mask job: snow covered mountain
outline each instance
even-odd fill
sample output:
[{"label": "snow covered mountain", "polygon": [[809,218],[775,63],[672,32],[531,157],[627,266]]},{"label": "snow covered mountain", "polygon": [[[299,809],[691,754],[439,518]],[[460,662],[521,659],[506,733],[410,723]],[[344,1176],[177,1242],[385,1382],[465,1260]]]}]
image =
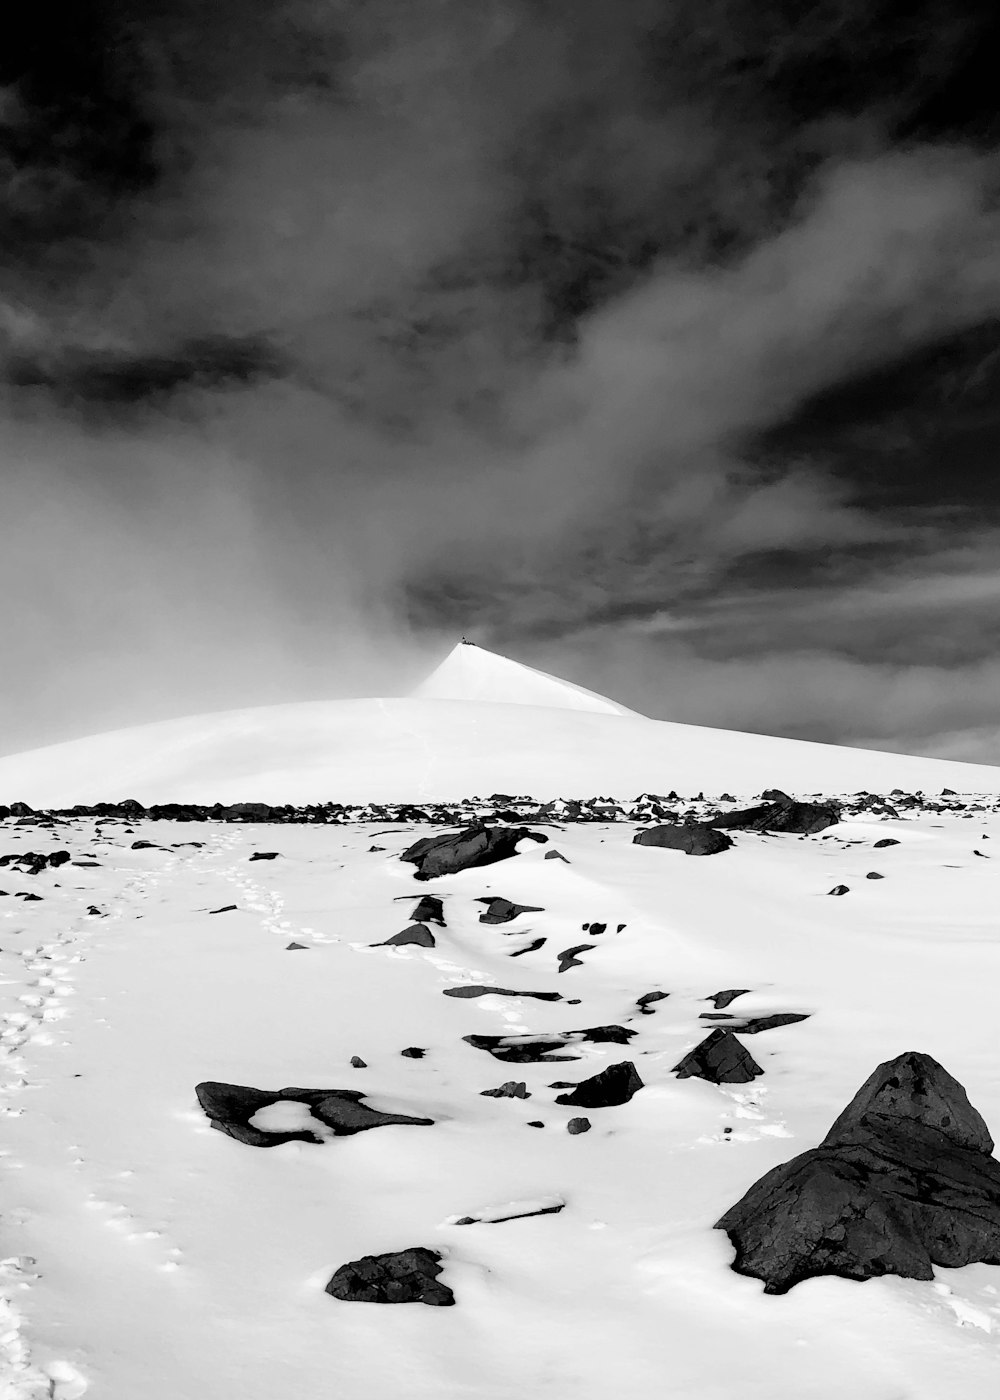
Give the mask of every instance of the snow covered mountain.
[{"label": "snow covered mountain", "polygon": [[38,807],[134,798],[143,803],[260,801],[277,803],[453,800],[499,790],[537,797],[605,795],[628,799],[643,791],[747,795],[773,785],[795,793],[908,790],[1000,791],[1000,768],[848,748],[651,720],[593,693],[468,644],[460,644],[411,697],[308,702],[213,713],[120,730],[0,759],[0,802],[24,801]]}]

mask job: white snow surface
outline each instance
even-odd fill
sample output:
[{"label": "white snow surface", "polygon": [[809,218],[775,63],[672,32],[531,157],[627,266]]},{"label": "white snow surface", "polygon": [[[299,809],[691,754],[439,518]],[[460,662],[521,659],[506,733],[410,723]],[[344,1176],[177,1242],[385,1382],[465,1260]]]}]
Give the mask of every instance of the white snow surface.
[{"label": "white snow surface", "polygon": [[749,795],[773,785],[792,793],[912,790],[1000,791],[1000,768],[819,744],[647,719],[580,689],[470,645],[460,645],[414,697],[319,701],[213,713],[120,730],[0,759],[0,802],[25,801],[36,808],[135,799],[143,803],[260,801],[269,803],[446,801],[498,791],[546,800],[559,796],[632,798],[644,791]]},{"label": "white snow surface", "polygon": [[[831,1400],[995,1400],[1000,1370],[1000,1267],[938,1270],[936,1281],[811,1279],[779,1298],[731,1271],[732,1247],[712,1223],[767,1170],[817,1143],[876,1064],[911,1048],[931,1054],[959,1079],[995,1134],[1000,1127],[1000,1058],[996,1053],[1000,817],[979,813],[850,820],[819,837],[738,835],[735,849],[708,859],[631,845],[632,826],[570,826],[498,865],[419,884],[397,855],[427,828],[73,822],[54,829],[0,823],[0,851],[65,849],[100,866],[65,865],[34,877],[0,868],[0,1110],[4,1126],[0,1176],[0,1395],[5,1400],[324,1400],[587,1400],[668,1394],[682,1400]],[[390,1126],[318,1143],[254,1149],[210,1128],[193,1091],[204,1078],[257,1087],[360,1088],[376,1108],[435,1119],[432,1127]],[[811,1019],[746,1039],[766,1076],[741,1088],[674,1078],[670,1068],[706,1034],[711,992],[747,986],[731,1012],[805,1011]],[[338,1266],[359,1256],[417,1246],[440,1250],[455,1308],[335,1301],[323,1288]],[[575,1030],[613,1022],[638,1031],[630,1046],[573,1043],[577,1062],[507,1065],[463,1042],[462,1035]],[[592,1131],[572,1137],[565,1126],[580,1110],[555,1104],[554,1079],[578,1080],[630,1058],[646,1085],[626,1106],[588,1111]],[[447,922],[434,949],[369,947],[403,927],[423,893],[442,894]],[[445,988],[469,982],[561,993],[579,1006],[506,997],[445,998]],[[505,926],[480,925],[480,896],[543,906]],[[560,1213],[461,1227],[449,1221],[560,1199]],[[557,975],[557,952],[577,942],[594,943],[580,965]],[[480,1097],[509,1078],[527,1082],[529,1100]],[[635,999],[658,988],[670,994],[642,1016]],[[248,863],[255,849],[280,850],[279,860]],[[512,960],[509,955],[542,935],[545,946]],[[142,837],[166,849],[130,849]],[[543,859],[555,847],[572,863]]]}]

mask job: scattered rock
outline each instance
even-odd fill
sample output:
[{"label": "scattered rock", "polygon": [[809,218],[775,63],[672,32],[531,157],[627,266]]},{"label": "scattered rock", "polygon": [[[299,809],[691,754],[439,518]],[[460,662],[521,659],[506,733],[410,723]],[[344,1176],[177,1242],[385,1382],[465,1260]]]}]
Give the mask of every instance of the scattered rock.
[{"label": "scattered rock", "polygon": [[571,967],[583,965],[581,959],[575,955],[591,951],[593,945],[587,944],[583,945],[576,945],[557,954],[560,961],[557,971],[562,974]]},{"label": "scattered rock", "polygon": [[441,927],[446,927],[443,909],[443,902],[440,897],[432,895],[425,895],[419,901],[411,913],[411,920],[415,923],[434,923]]},{"label": "scattered rock", "polygon": [[351,1057],[350,1063],[353,1068],[359,1069],[368,1067],[366,1062],[360,1057],[355,1055]]},{"label": "scattered rock", "polygon": [[874,843],[873,849],[881,849],[891,847],[900,844],[900,840],[893,838],[882,838]]},{"label": "scattered rock", "polygon": [[590,1131],[592,1125],[587,1117],[574,1117],[567,1122],[567,1130],[570,1135],[578,1135]]},{"label": "scattered rock", "polygon": [[775,1013],[770,1015],[744,1018],[733,1017],[733,1025],[728,1028],[740,1034],[753,1034],[787,1025],[797,1023],[809,1018],[809,1013]]},{"label": "scattered rock", "polygon": [[590,1108],[595,1108],[620,1105],[628,1102],[644,1085],[632,1062],[621,1062],[609,1066],[598,1074],[579,1083],[572,1092],[557,1096],[555,1103]]},{"label": "scattered rock", "polygon": [[452,1290],[437,1279],[442,1271],[439,1252],[417,1246],[395,1253],[366,1256],[341,1266],[326,1285],[325,1292],[340,1300],[390,1304],[416,1302],[434,1306],[452,1306],[456,1302]]},{"label": "scattered rock", "polygon": [[713,1083],[747,1083],[765,1073],[730,1029],[716,1028],[672,1069],[678,1078],[698,1077]]},{"label": "scattered rock", "polygon": [[540,1120],[529,1120],[526,1125],[535,1128],[544,1128],[544,1123]]},{"label": "scattered rock", "polygon": [[426,1053],[425,1048],[412,1046],[406,1048],[400,1052],[402,1057],[418,1059],[422,1059]]},{"label": "scattered rock", "polygon": [[568,1037],[560,1034],[550,1035],[522,1035],[496,1036],[475,1034],[462,1037],[463,1041],[478,1049],[485,1050],[498,1060],[516,1063],[552,1062],[578,1060],[580,1055],[554,1054],[550,1052],[567,1048],[571,1043]]},{"label": "scattered rock", "polygon": [[237,911],[237,904],[231,904],[229,905],[220,907],[220,908],[208,911],[211,914],[218,914],[224,912]]},{"label": "scattered rock", "polygon": [[[280,852],[254,852],[249,856],[249,861],[272,861],[280,856]],[[189,843],[192,844],[202,844],[200,843]]]},{"label": "scattered rock", "polygon": [[426,880],[472,868],[489,865],[517,855],[517,843],[524,839],[547,843],[548,837],[524,827],[489,827],[478,821],[453,834],[422,838],[401,854],[400,859],[417,865],[416,876],[417,880]]},{"label": "scattered rock", "polygon": [[661,991],[654,991],[642,995],[637,999],[636,1004],[641,1008],[642,1014],[654,1014],[650,1009],[651,1004],[667,998],[669,994]]},{"label": "scattered rock", "polygon": [[523,906],[499,897],[495,898],[485,897],[475,901],[488,906],[487,911],[479,916],[479,923],[497,925],[509,922],[521,914],[529,912],[545,912],[540,906]]},{"label": "scattered rock", "polygon": [[883,875],[877,872],[872,871],[866,874],[866,879],[871,880],[880,880],[885,879]]},{"label": "scattered rock", "polygon": [[849,892],[849,887],[842,884],[838,884],[827,893],[832,896],[842,896]]},{"label": "scattered rock", "polygon": [[497,1098],[516,1098],[525,1099],[531,1096],[527,1089],[525,1082],[507,1081],[497,1088],[481,1091],[481,1096],[485,1096]]},{"label": "scattered rock", "polygon": [[682,825],[672,824],[648,828],[635,834],[633,844],[679,850],[689,855],[705,856],[723,852],[733,846],[733,840],[724,833],[711,826],[694,823]]},{"label": "scattered rock", "polygon": [[705,999],[713,1002],[716,1011],[722,1011],[727,1007],[738,997],[749,993],[753,989],[727,989],[711,995]]},{"label": "scattered rock", "polygon": [[552,849],[544,855],[544,860],[560,860],[567,864],[571,863],[566,857],[556,850]]},{"label": "scattered rock", "polygon": [[933,1265],[954,1269],[973,1262],[1000,1263],[1000,1164],[992,1158],[993,1143],[983,1120],[969,1102],[963,1087],[930,1056],[911,1051],[878,1066],[835,1122],[821,1145],[766,1173],[716,1224],[728,1234],[736,1252],[734,1271],[763,1280],[765,1293],[782,1294],[810,1276],[831,1275],[860,1281],[889,1274],[925,1280],[934,1278]]},{"label": "scattered rock", "polygon": [[290,1088],[268,1091],[220,1082],[207,1081],[197,1085],[195,1090],[200,1104],[214,1127],[241,1142],[258,1147],[270,1147],[291,1141],[322,1143],[324,1136],[307,1128],[288,1131],[267,1131],[251,1124],[250,1120],[261,1110],[279,1102],[292,1102],[306,1105],[313,1116],[336,1136],[349,1135],[372,1128],[394,1124],[431,1126],[434,1120],[381,1112],[361,1102],[365,1096],[358,1091]]},{"label": "scattered rock", "polygon": [[463,985],[444,989],[443,994],[450,997],[472,999],[487,995],[511,996],[532,998],[549,1002],[562,1000],[561,994],[550,992],[518,991],[499,987],[480,985]]},{"label": "scattered rock", "polygon": [[547,941],[545,937],[540,937],[535,939],[528,945],[508,955],[511,957],[518,957],[530,952],[536,951],[544,945]]},{"label": "scattered rock", "polygon": [[286,951],[297,950],[307,950],[307,945],[303,945],[300,943],[293,941],[284,947]]},{"label": "scattered rock", "polygon": [[388,940],[370,945],[374,947],[385,946],[392,946],[415,945],[430,948],[436,947],[436,940],[430,929],[424,923],[413,923],[403,930],[393,935]]},{"label": "scattered rock", "polygon": [[451,1219],[444,1223],[462,1226],[480,1223],[503,1223],[513,1220],[558,1213],[565,1208],[565,1201],[559,1197],[552,1196],[529,1201],[517,1202],[510,1202],[503,1206],[490,1207],[474,1214]]}]

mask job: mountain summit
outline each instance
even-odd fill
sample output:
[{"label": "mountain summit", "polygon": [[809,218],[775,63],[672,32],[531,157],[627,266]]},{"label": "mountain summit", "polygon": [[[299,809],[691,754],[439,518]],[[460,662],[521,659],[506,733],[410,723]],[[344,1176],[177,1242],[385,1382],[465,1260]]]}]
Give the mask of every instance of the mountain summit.
[{"label": "mountain summit", "polygon": [[413,699],[516,704],[567,710],[580,710],[599,714],[636,717],[636,713],[597,693],[509,659],[463,639],[428,678],[411,693]]}]

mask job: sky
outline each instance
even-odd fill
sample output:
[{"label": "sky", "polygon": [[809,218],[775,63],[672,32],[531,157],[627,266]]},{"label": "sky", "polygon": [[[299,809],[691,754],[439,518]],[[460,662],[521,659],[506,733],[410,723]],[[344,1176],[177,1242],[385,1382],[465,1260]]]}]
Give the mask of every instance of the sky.
[{"label": "sky", "polygon": [[462,634],[659,718],[1000,763],[1000,495],[994,467],[1000,442],[1000,124],[994,91],[1000,27],[992,0],[476,0],[80,0],[70,15],[38,3],[0,59],[0,556],[6,588],[0,619],[0,753],[188,712],[281,701],[406,691]]}]

